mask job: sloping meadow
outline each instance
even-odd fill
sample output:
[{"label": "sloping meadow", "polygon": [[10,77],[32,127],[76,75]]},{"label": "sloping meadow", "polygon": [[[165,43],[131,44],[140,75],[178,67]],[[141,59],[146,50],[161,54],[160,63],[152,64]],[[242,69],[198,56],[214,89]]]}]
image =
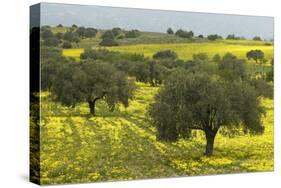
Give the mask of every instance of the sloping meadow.
[{"label": "sloping meadow", "polygon": [[124,180],[165,177],[191,175],[201,175],[227,173],[234,173],[258,171],[269,171],[273,170],[273,100],[264,98],[261,98],[262,105],[266,108],[266,115],[262,118],[265,128],[265,134],[258,136],[245,135],[238,131],[234,139],[230,135],[224,136],[223,129],[218,135],[215,141],[215,151],[213,156],[207,157],[203,155],[205,144],[205,136],[200,132],[194,131],[191,140],[180,140],[174,143],[169,143],[157,141],[156,136],[156,129],[152,125],[147,115],[147,107],[154,99],[154,95],[158,92],[159,88],[150,86],[142,83],[137,83],[137,87],[135,98],[127,109],[120,105],[114,112],[109,112],[107,106],[104,102],[100,101],[97,106],[97,113],[96,117],[90,117],[87,103],[82,103],[74,108],[63,107],[58,102],[53,102],[51,94],[46,92],[41,94],[41,99],[42,103],[40,128],[41,132],[41,184],[49,184],[114,180]]}]

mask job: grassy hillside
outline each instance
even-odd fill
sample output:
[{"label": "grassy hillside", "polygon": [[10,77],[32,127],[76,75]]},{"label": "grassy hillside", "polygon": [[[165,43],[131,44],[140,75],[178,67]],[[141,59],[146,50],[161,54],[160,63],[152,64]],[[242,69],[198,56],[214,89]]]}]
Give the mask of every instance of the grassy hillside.
[{"label": "grassy hillside", "polygon": [[137,83],[138,88],[136,92],[135,100],[131,102],[128,108],[120,106],[118,110],[110,113],[107,107],[103,102],[98,102],[97,117],[93,117],[89,116],[89,110],[86,103],[82,103],[74,108],[67,108],[62,106],[58,103],[53,102],[52,97],[49,93],[41,93],[42,102],[41,141],[41,171],[42,183],[47,184],[112,180],[118,180],[163,177],[185,175],[196,175],[226,173],[261,171],[268,171],[273,170],[273,101],[269,99],[261,99],[262,104],[266,109],[267,113],[263,120],[265,124],[265,133],[260,136],[243,135],[233,138],[225,137],[219,134],[215,141],[215,154],[211,157],[204,157],[203,153],[205,145],[205,139],[201,132],[194,132],[194,137],[190,140],[180,140],[175,143],[170,143],[160,142],[156,140],[156,131],[147,118],[146,111],[148,104],[152,102],[154,96],[157,92],[159,88]]},{"label": "grassy hillside", "polygon": [[[212,43],[214,42],[208,40],[205,38],[203,39],[195,37],[191,39],[183,38],[165,33],[140,31],[140,36],[136,38],[130,38],[116,39],[116,40],[120,46],[134,45],[145,44],[164,44],[164,45],[168,43],[170,44],[187,43]],[[103,30],[99,30],[97,36],[93,38],[82,38],[79,43],[73,43],[74,48],[88,48],[97,47],[101,41],[101,34],[105,31]],[[258,46],[268,46],[272,45],[272,42],[266,41],[241,40],[222,40],[218,42],[229,44],[249,45]],[[75,28],[65,27],[51,27],[50,30],[54,33],[65,33],[65,32],[70,30],[71,28],[74,32],[76,30]],[[214,41],[215,44],[218,41]]]}]

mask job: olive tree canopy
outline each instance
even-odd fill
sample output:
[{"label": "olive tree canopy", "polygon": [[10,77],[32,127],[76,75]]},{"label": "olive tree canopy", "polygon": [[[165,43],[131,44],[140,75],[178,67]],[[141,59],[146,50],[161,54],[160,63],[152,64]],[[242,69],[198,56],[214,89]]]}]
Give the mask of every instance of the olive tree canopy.
[{"label": "olive tree canopy", "polygon": [[95,115],[95,108],[97,100],[105,100],[111,110],[114,110],[115,105],[118,103],[122,103],[126,108],[129,104],[129,99],[133,98],[133,92],[135,88],[133,80],[129,80],[126,74],[115,69],[112,65],[105,63],[95,63],[91,62],[77,63],[79,62],[71,63],[70,62],[62,65],[57,72],[53,85],[52,90],[56,97],[58,101],[67,106],[74,106],[78,103],[83,102],[87,102],[89,105],[91,115]]},{"label": "olive tree canopy", "polygon": [[191,130],[200,130],[204,132],[207,140],[205,155],[212,155],[215,137],[220,128],[223,127],[230,130],[242,128],[245,132],[254,134],[263,133],[264,127],[262,126],[260,118],[263,110],[260,106],[257,94],[254,89],[245,83],[241,82],[227,82],[217,77],[212,77],[204,73],[189,73],[183,70],[179,70],[172,73],[155,99],[155,102],[149,107],[149,113],[157,129],[157,137],[159,140],[172,141],[176,141],[180,138],[188,138],[191,134]]}]

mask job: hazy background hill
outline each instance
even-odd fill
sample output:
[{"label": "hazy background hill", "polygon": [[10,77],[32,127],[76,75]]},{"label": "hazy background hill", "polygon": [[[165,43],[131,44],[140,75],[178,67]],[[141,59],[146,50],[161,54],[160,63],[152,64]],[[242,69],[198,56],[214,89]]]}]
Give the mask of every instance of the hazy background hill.
[{"label": "hazy background hill", "polygon": [[108,7],[89,5],[90,6],[80,5],[61,4],[47,3],[41,3],[41,24],[54,26],[55,25],[62,24],[66,26],[70,26],[74,24],[81,26],[89,26],[104,29],[109,29],[117,26],[126,29],[138,29],[144,31],[161,32],[165,32],[168,27],[172,27],[175,31],[180,28],[187,30],[191,30],[196,34],[201,34],[206,35],[215,33],[224,36],[230,34],[234,34],[238,36],[243,36],[247,38],[251,38],[255,36],[260,36],[265,39],[273,39],[274,27],[274,20],[272,17],[250,16],[229,15],[221,14],[199,13],[190,12],[170,11],[153,10],[141,9],[121,8]]}]

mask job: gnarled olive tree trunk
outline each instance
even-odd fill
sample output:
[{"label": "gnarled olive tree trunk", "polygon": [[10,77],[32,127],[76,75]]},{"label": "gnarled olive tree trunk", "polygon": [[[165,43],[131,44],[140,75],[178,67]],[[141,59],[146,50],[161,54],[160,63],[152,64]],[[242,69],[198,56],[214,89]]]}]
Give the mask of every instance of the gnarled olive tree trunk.
[{"label": "gnarled olive tree trunk", "polygon": [[100,99],[101,99],[105,96],[106,92],[105,91],[102,95],[102,96],[94,98],[93,100],[88,99],[88,101],[87,101],[89,105],[90,111],[90,112],[94,117],[96,114],[95,110],[96,102]]},{"label": "gnarled olive tree trunk", "polygon": [[206,140],[206,145],[205,154],[206,156],[210,156],[213,155],[214,143],[216,135],[218,131],[219,127],[214,129],[207,127],[204,129]]}]

